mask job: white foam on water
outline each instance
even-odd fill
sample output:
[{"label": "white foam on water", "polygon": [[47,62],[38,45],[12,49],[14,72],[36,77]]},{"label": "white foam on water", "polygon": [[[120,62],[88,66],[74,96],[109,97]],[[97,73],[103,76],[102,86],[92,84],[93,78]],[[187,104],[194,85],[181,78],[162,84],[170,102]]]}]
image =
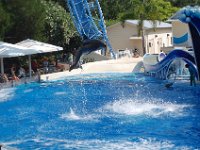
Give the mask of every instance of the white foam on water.
[{"label": "white foam on water", "polygon": [[33,89],[28,89],[24,90],[24,93],[28,93],[33,91]]},{"label": "white foam on water", "polygon": [[72,108],[70,108],[70,112],[68,113],[63,114],[61,115],[61,119],[74,120],[74,121],[77,120],[83,120],[84,121],[85,120],[90,121],[88,120],[93,120],[93,121],[97,118],[95,116],[91,115],[80,115],[76,114]]},{"label": "white foam on water", "polygon": [[142,100],[135,100],[129,99],[131,100],[120,100],[109,103],[104,106],[103,105],[103,110],[104,110],[120,114],[131,115],[146,115],[154,117],[158,117],[164,115],[168,115],[176,117],[176,116],[180,116],[185,115],[184,112],[187,108],[192,107],[191,105],[181,104],[172,103],[168,102],[164,102],[160,100],[155,100],[147,101],[140,99]]},{"label": "white foam on water", "polygon": [[66,95],[68,93],[66,92],[55,92],[54,95]]},{"label": "white foam on water", "polygon": [[6,101],[10,99],[14,96],[15,93],[14,93],[16,89],[14,88],[4,88],[6,89],[1,89],[0,92],[0,102]]},{"label": "white foam on water", "polygon": [[16,148],[9,145],[15,145],[20,144],[24,142],[23,140],[17,140],[15,141],[5,142],[1,142],[2,148],[1,150],[20,150]]}]

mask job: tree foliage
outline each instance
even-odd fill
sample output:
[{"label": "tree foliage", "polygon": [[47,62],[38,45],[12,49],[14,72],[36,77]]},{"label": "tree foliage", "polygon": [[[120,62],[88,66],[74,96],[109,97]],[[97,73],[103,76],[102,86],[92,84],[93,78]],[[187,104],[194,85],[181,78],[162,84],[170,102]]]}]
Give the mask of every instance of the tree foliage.
[{"label": "tree foliage", "polygon": [[129,0],[128,5],[131,7],[124,12],[119,15],[121,22],[122,20],[122,25],[126,19],[135,19],[139,20],[138,27],[138,35],[143,37],[143,41],[142,39],[143,45],[143,54],[147,53],[146,52],[144,42],[144,33],[143,26],[144,20],[150,20],[154,26],[155,28],[156,26],[156,21],[163,21],[167,19],[173,14],[176,9],[177,8],[172,7],[170,2],[168,2],[164,0]]},{"label": "tree foliage", "polygon": [[[72,22],[71,18],[66,5],[66,0],[0,0],[0,39],[9,42],[13,43],[18,42],[27,38],[43,41],[62,46],[69,47],[68,43],[69,44],[75,45],[76,41],[80,41],[77,33]],[[176,7],[181,7],[190,4],[200,4],[200,0],[99,0],[106,21],[108,26],[121,20],[129,19],[150,20],[165,20],[169,18],[177,9]]]},{"label": "tree foliage", "polygon": [[3,40],[5,35],[6,31],[8,31],[11,26],[10,14],[7,12],[5,10],[2,3],[0,3],[0,40]]},{"label": "tree foliage", "polygon": [[48,39],[49,42],[53,44],[56,44],[62,46],[69,43],[70,39],[71,38],[76,35],[77,32],[76,31],[73,24],[69,13],[67,13],[65,9],[57,3],[51,1],[45,2],[47,1],[43,1],[43,3],[45,7],[46,12],[45,23],[45,34]]},{"label": "tree foliage", "polygon": [[200,0],[169,0],[167,1],[171,2],[172,5],[176,7],[183,7],[189,5],[200,5]]},{"label": "tree foliage", "polygon": [[44,41],[47,39],[46,38],[43,33],[44,29],[45,19],[45,12],[44,8],[41,3],[40,0],[30,0],[26,1],[18,0],[11,0],[9,1],[5,1],[6,10],[11,14],[11,18],[13,22],[13,26],[12,27],[9,31],[6,36],[7,36],[5,40],[6,40],[13,43],[23,40],[27,38],[37,39],[38,40]]},{"label": "tree foliage", "polygon": [[100,2],[101,7],[105,18],[107,19],[105,20],[114,20],[118,19],[118,15],[123,12],[127,9],[129,8],[127,4],[130,1],[128,0],[122,0],[124,1],[120,0],[99,0]]},{"label": "tree foliage", "polygon": [[177,9],[174,7],[172,7],[171,3],[164,0],[129,0],[128,6],[129,4],[129,9],[128,9],[124,12],[120,14],[119,15],[119,16],[121,20],[128,19],[136,19],[157,20],[161,20],[163,21],[168,19]]}]

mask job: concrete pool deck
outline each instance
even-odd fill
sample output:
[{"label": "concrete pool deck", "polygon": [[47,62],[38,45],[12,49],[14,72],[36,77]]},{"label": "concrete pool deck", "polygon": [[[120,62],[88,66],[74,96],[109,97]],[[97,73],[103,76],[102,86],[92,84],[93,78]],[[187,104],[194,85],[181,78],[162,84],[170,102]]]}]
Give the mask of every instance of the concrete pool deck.
[{"label": "concrete pool deck", "polygon": [[124,57],[124,58],[113,60],[98,61],[94,62],[87,63],[82,65],[83,69],[75,69],[70,72],[68,70],[61,72],[53,73],[49,74],[41,75],[41,80],[46,81],[47,79],[49,80],[53,80],[67,76],[77,75],[82,74],[99,73],[118,73],[116,72],[123,73],[131,73],[137,64],[142,61],[142,57],[136,58],[132,58]]}]

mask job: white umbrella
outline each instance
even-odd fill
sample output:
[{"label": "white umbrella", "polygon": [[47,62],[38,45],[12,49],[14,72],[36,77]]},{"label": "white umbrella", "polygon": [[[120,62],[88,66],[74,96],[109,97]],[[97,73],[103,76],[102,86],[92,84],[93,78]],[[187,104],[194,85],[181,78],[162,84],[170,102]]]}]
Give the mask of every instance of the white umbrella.
[{"label": "white umbrella", "polygon": [[[46,43],[37,41],[35,40],[28,39],[24,40],[18,43],[15,44],[21,46],[32,49],[34,49],[38,51],[38,53],[45,53],[59,51],[63,50],[63,48],[61,47]],[[29,62],[31,58],[29,56]]]},{"label": "white umbrella", "polygon": [[35,49],[29,48],[22,46],[14,44],[4,42],[0,42],[0,56],[1,58],[16,57],[22,56],[35,54],[40,53],[41,53],[40,51]]},{"label": "white umbrella", "polygon": [[[29,55],[40,53],[40,51],[33,49],[28,48],[21,46],[17,45],[4,42],[0,42],[0,50],[1,66],[1,72],[3,75],[4,71],[3,58],[17,57],[22,56],[28,55],[31,56]],[[31,70],[30,66],[31,68],[30,62],[29,63],[29,68],[30,72]],[[30,61],[30,59],[28,60]]]},{"label": "white umbrella", "polygon": [[18,43],[16,43],[16,44],[24,47],[38,50],[40,53],[44,53],[51,52],[60,51],[64,49],[61,47],[46,43],[33,40],[29,39],[27,39]]}]

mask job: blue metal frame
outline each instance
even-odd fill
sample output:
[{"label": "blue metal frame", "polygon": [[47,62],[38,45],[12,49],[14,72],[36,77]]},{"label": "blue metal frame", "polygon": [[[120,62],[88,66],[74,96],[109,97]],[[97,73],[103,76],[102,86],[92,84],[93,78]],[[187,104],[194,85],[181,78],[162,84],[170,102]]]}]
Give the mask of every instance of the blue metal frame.
[{"label": "blue metal frame", "polygon": [[[88,39],[99,39],[104,40],[107,44],[111,53],[112,58],[116,58],[116,56],[111,45],[107,36],[106,26],[105,26],[103,14],[99,3],[98,0],[94,0],[92,3],[88,3],[88,0],[66,0],[72,18],[75,26],[80,35],[83,39],[87,38]],[[97,10],[99,18],[94,18],[91,11],[95,11],[93,10]],[[94,23],[97,22],[99,23]]]}]

